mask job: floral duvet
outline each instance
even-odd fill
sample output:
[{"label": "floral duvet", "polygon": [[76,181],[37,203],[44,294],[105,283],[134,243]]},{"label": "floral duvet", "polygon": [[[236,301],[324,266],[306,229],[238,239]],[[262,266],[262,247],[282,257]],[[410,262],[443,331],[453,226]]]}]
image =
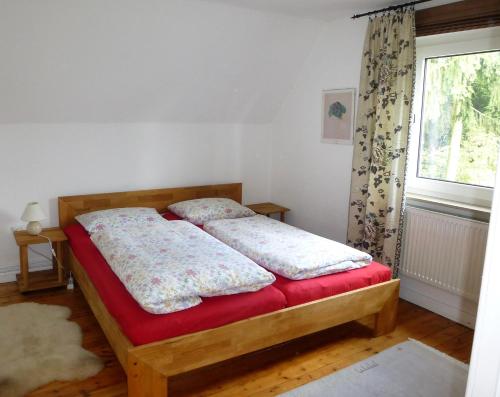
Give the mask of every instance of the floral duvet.
[{"label": "floral duvet", "polygon": [[223,242],[235,249],[265,268],[284,277],[295,280],[306,279],[362,267],[368,265],[372,260],[370,255],[337,242],[313,234],[267,217],[260,215],[236,219],[213,220],[204,225],[204,230]]},{"label": "floral duvet", "polygon": [[103,255],[114,272],[125,286],[129,292],[144,310],[156,314],[169,313],[185,309],[200,304],[202,297],[233,294],[259,290],[275,281],[275,276],[241,254],[217,240],[189,222],[183,221],[157,221],[147,225],[131,226],[124,228],[107,228],[92,234],[91,239]]}]

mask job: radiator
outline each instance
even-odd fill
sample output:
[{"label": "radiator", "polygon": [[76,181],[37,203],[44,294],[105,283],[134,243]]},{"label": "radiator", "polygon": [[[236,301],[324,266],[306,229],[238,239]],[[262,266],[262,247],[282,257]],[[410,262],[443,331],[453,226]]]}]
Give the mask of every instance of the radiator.
[{"label": "radiator", "polygon": [[479,297],[483,264],[487,240],[488,224],[486,223],[407,206],[404,233],[403,253],[400,270],[401,274],[432,285],[477,302]]}]

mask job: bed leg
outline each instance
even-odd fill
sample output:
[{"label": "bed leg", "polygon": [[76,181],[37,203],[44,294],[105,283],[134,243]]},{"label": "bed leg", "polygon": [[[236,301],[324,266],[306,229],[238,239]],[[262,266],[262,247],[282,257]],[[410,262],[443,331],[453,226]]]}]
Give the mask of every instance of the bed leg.
[{"label": "bed leg", "polygon": [[141,361],[129,354],[128,377],[128,397],[168,397],[168,378],[158,372],[147,364]]},{"label": "bed leg", "polygon": [[399,297],[399,284],[398,286],[390,297],[384,305],[380,312],[376,313],[375,317],[374,334],[375,337],[383,335],[391,332],[395,329],[397,322],[397,316]]}]

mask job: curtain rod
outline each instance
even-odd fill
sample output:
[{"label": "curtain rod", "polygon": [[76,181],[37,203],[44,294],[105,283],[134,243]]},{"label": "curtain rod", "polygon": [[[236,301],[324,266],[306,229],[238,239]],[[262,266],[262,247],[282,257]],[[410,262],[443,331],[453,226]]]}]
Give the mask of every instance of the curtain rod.
[{"label": "curtain rod", "polygon": [[362,17],[374,14],[381,12],[396,10],[402,8],[413,5],[430,1],[432,0],[415,0],[417,1],[413,1],[398,5],[391,6],[384,8],[364,13],[360,14],[356,14],[352,16],[352,19],[356,19]]}]

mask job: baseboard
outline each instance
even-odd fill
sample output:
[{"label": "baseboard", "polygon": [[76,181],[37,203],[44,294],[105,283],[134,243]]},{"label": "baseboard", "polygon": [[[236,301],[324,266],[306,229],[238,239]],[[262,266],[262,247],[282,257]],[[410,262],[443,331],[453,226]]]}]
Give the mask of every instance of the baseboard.
[{"label": "baseboard", "polygon": [[452,293],[407,276],[400,275],[401,284],[400,289],[400,297],[403,299],[441,315],[451,320],[470,328],[474,329],[477,312],[477,302],[472,301]]},{"label": "baseboard", "polygon": [[[4,283],[16,281],[16,276],[19,272],[19,264],[14,265],[4,266],[0,268],[0,283]],[[29,266],[31,271],[47,270],[52,268],[52,264],[46,260],[40,260],[36,261],[31,261]]]}]

